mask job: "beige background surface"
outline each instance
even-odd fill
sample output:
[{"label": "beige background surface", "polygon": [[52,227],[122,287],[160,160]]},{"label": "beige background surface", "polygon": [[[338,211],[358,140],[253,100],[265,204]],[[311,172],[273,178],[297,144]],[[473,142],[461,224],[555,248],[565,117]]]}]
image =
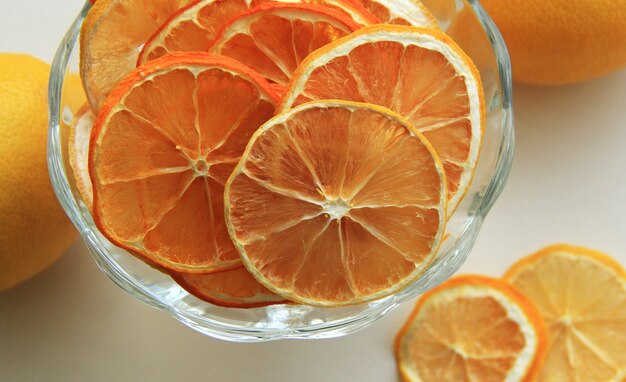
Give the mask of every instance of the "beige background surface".
[{"label": "beige background surface", "polygon": [[[76,243],[57,264],[25,284],[0,294],[0,381],[212,381],[397,381],[391,349],[393,337],[411,309],[410,302],[365,331],[341,339],[318,341],[293,341],[248,345],[228,343],[202,336],[167,316],[131,298],[99,272],[82,243]],[[463,271],[499,275],[517,258],[554,242],[566,242],[593,247],[611,254],[626,266],[626,70],[604,78],[578,85],[555,88],[515,86],[514,101],[518,144],[513,170],[506,189],[489,216]],[[60,39],[81,5],[81,0],[38,0],[20,1],[0,0],[0,51],[24,51],[50,61]]]}]

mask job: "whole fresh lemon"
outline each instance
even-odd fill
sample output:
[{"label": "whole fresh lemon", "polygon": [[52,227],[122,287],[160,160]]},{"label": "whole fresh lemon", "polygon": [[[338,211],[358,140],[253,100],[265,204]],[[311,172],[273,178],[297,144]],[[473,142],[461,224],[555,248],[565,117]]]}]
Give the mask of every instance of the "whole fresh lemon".
[{"label": "whole fresh lemon", "polygon": [[554,85],[579,82],[603,75],[626,66],[626,0],[481,0],[482,3],[501,31],[511,56],[514,80],[525,83]]},{"label": "whole fresh lemon", "polygon": [[[0,182],[0,291],[7,289],[36,274],[58,259],[76,237],[76,232],[57,201],[48,176],[46,151],[48,123],[47,100],[47,88],[50,65],[28,55],[0,53]],[[71,95],[66,98],[69,108],[77,107],[85,101],[79,81],[71,80]]]}]

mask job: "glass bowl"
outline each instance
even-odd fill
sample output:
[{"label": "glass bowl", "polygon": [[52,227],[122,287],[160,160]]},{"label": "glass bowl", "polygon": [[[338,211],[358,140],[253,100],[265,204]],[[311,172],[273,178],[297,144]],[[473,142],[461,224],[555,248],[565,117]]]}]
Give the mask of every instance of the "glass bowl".
[{"label": "glass bowl", "polygon": [[473,183],[466,197],[448,224],[447,236],[436,259],[419,280],[399,293],[367,304],[340,308],[319,308],[307,306],[280,305],[251,309],[222,308],[202,301],[187,293],[168,276],[155,270],[109,242],[97,229],[88,210],[77,192],[68,164],[66,149],[68,126],[75,111],[63,104],[64,81],[70,73],[78,70],[78,38],[80,27],[90,7],[88,0],[61,43],[52,66],[49,87],[49,110],[50,116],[48,150],[49,172],[54,189],[63,208],[80,233],[98,266],[120,287],[136,298],[169,314],[186,325],[204,334],[220,339],[241,342],[251,342],[295,338],[326,338],[342,336],[366,327],[406,301],[446,280],[459,269],[474,244],[485,216],[501,192],[509,173],[513,155],[514,139],[511,104],[511,68],[506,48],[496,27],[476,0],[423,0],[424,4],[431,9],[442,29],[450,34],[472,58],[479,69],[483,82],[487,112],[486,129],[480,158]]}]

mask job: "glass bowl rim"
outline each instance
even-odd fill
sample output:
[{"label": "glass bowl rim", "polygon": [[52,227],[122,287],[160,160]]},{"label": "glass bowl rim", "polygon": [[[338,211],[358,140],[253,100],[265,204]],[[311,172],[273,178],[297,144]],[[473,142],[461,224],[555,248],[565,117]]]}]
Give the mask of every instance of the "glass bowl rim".
[{"label": "glass bowl rim", "polygon": [[[87,0],[60,44],[51,67],[48,93],[49,105],[48,163],[50,178],[55,192],[65,212],[79,231],[98,267],[104,273],[121,288],[139,300],[167,313],[191,328],[218,339],[240,342],[255,342],[282,339],[328,338],[349,334],[364,328],[382,317],[408,299],[417,295],[405,293],[402,298],[393,295],[377,301],[381,308],[368,315],[370,308],[354,316],[301,328],[267,329],[239,326],[207,319],[201,315],[167,304],[124,270],[118,263],[109,257],[107,249],[101,244],[92,227],[82,218],[79,206],[73,194],[67,178],[62,156],[57,154],[62,152],[59,134],[61,114],[60,105],[65,72],[71,55],[76,46],[81,24],[92,5]],[[475,240],[483,220],[501,193],[510,173],[514,151],[514,138],[513,115],[511,104],[512,89],[511,66],[508,52],[500,32],[477,0],[464,0],[470,5],[488,38],[494,52],[498,72],[502,111],[500,125],[502,129],[495,168],[475,213],[475,219],[461,234],[456,240],[459,243],[470,243],[456,261],[456,268],[460,267]],[[448,277],[455,271],[450,269]]]}]

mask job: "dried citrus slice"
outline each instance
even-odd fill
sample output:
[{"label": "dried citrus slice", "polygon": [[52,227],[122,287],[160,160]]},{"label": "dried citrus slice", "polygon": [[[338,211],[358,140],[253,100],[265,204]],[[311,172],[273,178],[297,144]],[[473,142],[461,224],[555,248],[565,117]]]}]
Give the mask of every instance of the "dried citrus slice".
[{"label": "dried citrus slice", "polygon": [[289,300],[316,306],[335,306],[357,304],[394,293],[417,279],[435,255],[441,241],[445,218],[445,182],[442,165],[428,142],[403,118],[388,110],[374,105],[329,100],[309,103],[272,119],[255,133],[240,162],[227,182],[225,194],[226,219],[230,233],[249,271],[269,289]]},{"label": "dried citrus slice", "polygon": [[92,209],[93,197],[91,181],[89,176],[88,167],[89,140],[95,116],[88,105],[84,105],[75,115],[70,126],[70,130],[68,142],[68,156],[70,167],[71,167],[77,189],[86,206],[90,209]]},{"label": "dried citrus slice", "polygon": [[420,27],[427,27],[434,28],[438,27],[435,17],[432,14],[419,0],[356,0],[360,3],[383,23],[402,25],[408,25]]},{"label": "dried citrus slice", "polygon": [[[266,3],[271,0],[200,0],[178,11],[152,35],[145,44],[138,59],[139,65],[168,53],[180,51],[206,51],[217,36],[218,32],[232,19],[258,5]],[[273,0],[274,2],[293,3],[304,3],[327,6],[343,13],[362,25],[376,24],[378,20],[360,4],[350,0]]]},{"label": "dried citrus slice", "polygon": [[614,260],[605,254],[586,248],[562,244],[548,247],[517,262],[506,273],[505,278],[533,301],[546,321],[550,338],[546,360],[536,381],[583,381],[587,382],[606,381],[622,381],[626,376],[626,271]]},{"label": "dried citrus slice", "polygon": [[136,66],[137,57],[144,43],[172,13],[191,2],[193,0],[99,0],[93,6],[86,17],[81,30],[80,39],[80,73],[88,99],[93,109],[97,111],[104,102],[108,94],[118,82]]},{"label": "dried citrus slice", "polygon": [[241,64],[226,57],[200,53],[181,53],[164,56],[136,69],[112,91],[96,120],[90,142],[89,167],[94,193],[94,220],[102,233],[117,245],[169,269],[191,273],[204,273],[240,265],[240,260],[226,229],[223,216],[223,193],[224,185],[254,131],[273,115],[278,97],[265,80]]},{"label": "dried citrus slice", "polygon": [[358,24],[348,17],[327,7],[316,6],[307,4],[275,3],[267,3],[257,7],[230,22],[220,33],[209,50],[213,53],[222,54],[236,59],[249,66],[271,81],[280,84],[288,83],[297,67],[311,52],[360,28]]},{"label": "dried citrus slice", "polygon": [[396,337],[395,350],[399,371],[404,381],[439,382],[504,381],[508,382],[533,381],[544,357],[547,343],[547,331],[539,313],[528,299],[504,281],[481,276],[466,275],[451,279],[421,297],[409,319]]},{"label": "dried citrus slice", "polygon": [[471,184],[479,155],[485,123],[484,99],[479,74],[472,62],[449,37],[437,30],[403,26],[382,25],[365,27],[349,36],[334,42],[314,52],[300,65],[286,91],[280,109],[284,111],[303,102],[320,99],[343,99],[380,105],[391,109],[409,120],[432,144],[445,167],[449,194],[449,214],[454,211]]},{"label": "dried citrus slice", "polygon": [[200,299],[218,306],[234,308],[250,308],[261,307],[276,304],[285,303],[288,301],[273,293],[260,284],[247,270],[244,266],[238,268],[209,274],[190,274],[178,272],[170,272],[171,276],[177,283],[191,294]]}]

